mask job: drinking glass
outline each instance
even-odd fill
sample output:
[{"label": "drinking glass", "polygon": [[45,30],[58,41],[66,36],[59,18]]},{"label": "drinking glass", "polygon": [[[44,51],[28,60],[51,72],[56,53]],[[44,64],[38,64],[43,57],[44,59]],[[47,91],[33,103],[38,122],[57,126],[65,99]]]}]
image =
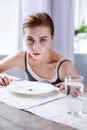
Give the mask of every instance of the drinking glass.
[{"label": "drinking glass", "polygon": [[65,81],[63,82],[65,82],[65,86],[66,100],[66,108],[68,113],[72,115],[80,115],[81,113],[82,106],[82,102],[80,98],[79,98],[83,92],[83,79],[84,77],[79,75],[75,75],[73,76],[69,76],[65,77]]},{"label": "drinking glass", "polygon": [[87,92],[83,92],[82,96],[80,98],[82,102],[82,112],[83,114],[87,114]]}]

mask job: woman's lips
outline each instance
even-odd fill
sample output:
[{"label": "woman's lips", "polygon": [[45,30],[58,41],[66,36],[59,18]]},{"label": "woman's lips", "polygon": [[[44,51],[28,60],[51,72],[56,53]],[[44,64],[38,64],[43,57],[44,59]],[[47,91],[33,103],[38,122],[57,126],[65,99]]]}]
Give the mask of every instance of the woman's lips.
[{"label": "woman's lips", "polygon": [[35,52],[35,53],[32,54],[36,56],[40,55],[40,53],[39,52]]}]

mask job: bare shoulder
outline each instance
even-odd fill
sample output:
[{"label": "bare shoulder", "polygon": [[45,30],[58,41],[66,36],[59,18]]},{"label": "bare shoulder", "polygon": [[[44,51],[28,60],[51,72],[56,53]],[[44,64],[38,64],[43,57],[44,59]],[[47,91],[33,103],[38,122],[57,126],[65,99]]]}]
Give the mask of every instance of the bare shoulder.
[{"label": "bare shoulder", "polygon": [[12,57],[16,58],[20,59],[18,58],[23,58],[25,55],[25,51],[20,51],[16,52],[16,53],[12,55]]},{"label": "bare shoulder", "polygon": [[57,62],[62,58],[65,56],[61,53],[52,49],[50,49],[52,59]]},{"label": "bare shoulder", "polygon": [[72,75],[77,75],[78,74],[77,71],[74,66],[70,61],[66,60],[67,61],[63,62],[62,63],[59,70],[61,80],[62,79],[63,80],[65,76]]},{"label": "bare shoulder", "polygon": [[[65,55],[61,53],[51,49],[51,55],[53,59],[53,61],[57,61],[55,62],[60,65],[59,70],[58,68],[59,72],[58,71],[59,75],[59,76],[61,80],[64,80],[65,76],[72,75],[77,75],[78,74],[77,71],[71,62]],[[62,63],[61,65],[59,64]],[[67,60],[66,61],[66,59],[67,59]]]},{"label": "bare shoulder", "polygon": [[19,51],[13,54],[8,56],[2,60],[0,62],[0,72],[7,70],[14,67],[18,67],[22,69],[25,69],[24,62],[25,51]]},{"label": "bare shoulder", "polygon": [[1,61],[3,62],[12,61],[17,62],[20,60],[18,59],[23,59],[25,52],[23,51],[17,51],[17,52],[8,56]]},{"label": "bare shoulder", "polygon": [[25,55],[25,51],[19,51],[14,54],[12,56],[13,61],[17,67],[24,68],[24,63]]}]

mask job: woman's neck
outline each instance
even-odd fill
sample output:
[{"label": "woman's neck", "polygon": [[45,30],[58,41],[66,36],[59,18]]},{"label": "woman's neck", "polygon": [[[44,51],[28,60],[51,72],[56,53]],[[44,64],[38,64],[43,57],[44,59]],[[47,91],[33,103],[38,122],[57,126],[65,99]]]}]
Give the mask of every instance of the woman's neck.
[{"label": "woman's neck", "polygon": [[52,60],[50,49],[49,51],[45,53],[45,55],[40,58],[42,59],[33,59],[29,54],[28,58],[29,56],[29,61],[32,65],[32,63],[39,64],[39,63],[42,64],[47,64],[51,62],[51,58]]}]

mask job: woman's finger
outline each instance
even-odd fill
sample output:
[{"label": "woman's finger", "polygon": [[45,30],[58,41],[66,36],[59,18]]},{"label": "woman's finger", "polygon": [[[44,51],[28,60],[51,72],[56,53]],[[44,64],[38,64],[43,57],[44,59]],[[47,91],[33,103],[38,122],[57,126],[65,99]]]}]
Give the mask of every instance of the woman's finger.
[{"label": "woman's finger", "polygon": [[0,74],[0,85],[4,86],[8,85],[10,81],[8,77],[4,74]]},{"label": "woman's finger", "polygon": [[74,88],[75,87],[71,88],[70,93],[70,94],[74,96],[78,96],[78,95],[80,91],[80,87],[76,87]]},{"label": "woman's finger", "polygon": [[60,91],[64,90],[65,86],[64,87],[64,82],[59,83],[54,85],[60,89]]},{"label": "woman's finger", "polygon": [[60,87],[64,82],[59,83],[55,84],[56,87]]}]

